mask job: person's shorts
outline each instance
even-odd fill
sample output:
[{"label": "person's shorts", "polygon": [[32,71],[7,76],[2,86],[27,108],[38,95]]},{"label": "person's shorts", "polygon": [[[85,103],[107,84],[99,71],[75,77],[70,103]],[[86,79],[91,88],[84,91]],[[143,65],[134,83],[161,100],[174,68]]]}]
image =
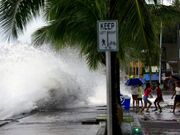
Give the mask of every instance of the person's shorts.
[{"label": "person's shorts", "polygon": [[163,101],[163,98],[161,97],[157,97],[155,100],[155,102],[159,102]]},{"label": "person's shorts", "polygon": [[142,98],[137,98],[137,100],[142,100]]},{"label": "person's shorts", "polygon": [[180,102],[180,95],[176,95],[175,97],[175,101],[178,102]]},{"label": "person's shorts", "polygon": [[145,96],[143,97],[144,103],[151,103],[151,100],[150,102],[147,96]]},{"label": "person's shorts", "polygon": [[138,96],[139,95],[132,95],[132,99],[135,100],[137,100]]}]

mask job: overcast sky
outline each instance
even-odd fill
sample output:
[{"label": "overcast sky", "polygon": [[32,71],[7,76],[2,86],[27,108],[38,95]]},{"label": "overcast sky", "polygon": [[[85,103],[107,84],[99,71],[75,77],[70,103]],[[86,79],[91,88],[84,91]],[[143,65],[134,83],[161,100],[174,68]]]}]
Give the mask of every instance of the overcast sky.
[{"label": "overcast sky", "polygon": [[[171,5],[174,0],[161,0],[161,4],[162,3],[165,5]],[[148,2],[150,1],[150,3],[153,3],[153,0],[145,0]]]}]

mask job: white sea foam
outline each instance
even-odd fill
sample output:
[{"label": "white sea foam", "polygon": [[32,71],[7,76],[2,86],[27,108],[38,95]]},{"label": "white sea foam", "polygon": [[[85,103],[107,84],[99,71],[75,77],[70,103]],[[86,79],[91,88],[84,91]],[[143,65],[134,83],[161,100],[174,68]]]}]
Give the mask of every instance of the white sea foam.
[{"label": "white sea foam", "polygon": [[96,71],[90,71],[84,59],[79,56],[79,52],[77,49],[67,48],[57,52],[54,51],[48,47],[44,47],[36,48],[32,46],[19,44],[13,45],[2,45],[1,43],[0,48],[0,101],[0,119],[3,119],[19,113],[30,111],[36,108],[56,108],[73,107],[82,105],[93,104],[106,104],[106,87],[105,80],[104,67],[102,66]]}]

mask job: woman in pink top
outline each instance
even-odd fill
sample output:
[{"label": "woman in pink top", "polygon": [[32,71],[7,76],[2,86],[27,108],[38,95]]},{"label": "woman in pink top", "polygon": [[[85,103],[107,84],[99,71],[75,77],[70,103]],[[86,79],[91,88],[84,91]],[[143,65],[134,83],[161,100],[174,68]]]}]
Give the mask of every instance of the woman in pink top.
[{"label": "woman in pink top", "polygon": [[[149,96],[153,96],[151,94],[152,89],[150,83],[148,83],[147,82],[146,87],[144,91],[143,101],[144,99],[144,105],[141,111],[142,113],[146,107],[147,109],[146,112],[149,112],[149,109],[152,104],[152,103],[148,98]],[[148,108],[147,106],[148,102],[149,103]]]}]

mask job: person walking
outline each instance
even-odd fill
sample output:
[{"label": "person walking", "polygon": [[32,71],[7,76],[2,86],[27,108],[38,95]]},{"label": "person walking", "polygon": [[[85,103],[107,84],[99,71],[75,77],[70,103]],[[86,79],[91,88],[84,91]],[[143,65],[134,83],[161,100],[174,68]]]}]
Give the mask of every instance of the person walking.
[{"label": "person walking", "polygon": [[180,103],[180,81],[178,81],[174,84],[176,84],[175,90],[171,98],[173,99],[174,97],[175,96],[173,108],[173,113],[175,113],[176,105],[178,103]]},{"label": "person walking", "polygon": [[162,111],[162,109],[159,103],[162,101],[163,101],[162,90],[161,92],[160,84],[158,81],[157,84],[155,91],[156,90],[157,97],[156,98],[154,102],[155,108],[154,112],[155,111],[157,111],[159,107],[159,112],[161,113]]},{"label": "person walking", "polygon": [[[150,95],[152,97],[151,91],[152,92],[151,84],[149,82],[148,84],[147,82],[146,87],[144,91],[144,97],[143,95],[144,105],[141,111],[141,114],[143,112],[145,108],[147,108],[146,111],[147,112],[149,112],[149,109],[152,104],[152,102],[148,99]],[[149,104],[148,106],[146,105]]]}]

